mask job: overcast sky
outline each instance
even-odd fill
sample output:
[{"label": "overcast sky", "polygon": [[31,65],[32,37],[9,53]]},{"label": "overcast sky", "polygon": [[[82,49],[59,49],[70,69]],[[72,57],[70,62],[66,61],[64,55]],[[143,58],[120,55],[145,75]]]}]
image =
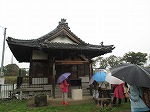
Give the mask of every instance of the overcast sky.
[{"label": "overcast sky", "polygon": [[[81,39],[87,43],[94,44],[98,45],[102,40],[104,43],[104,45],[113,45],[116,47],[113,52],[106,55],[106,57],[111,55],[122,56],[129,51],[146,53],[150,54],[150,0],[0,0],[0,26],[6,27],[7,31],[6,35],[17,39],[35,39],[40,37],[44,35],[53,30],[57,26],[59,21],[63,18],[67,19],[68,24],[72,32],[76,35]],[[12,55],[6,42],[5,51],[4,65],[11,63],[11,59]],[[3,28],[0,27],[0,53],[2,53],[3,39]],[[17,64],[21,67],[29,67],[22,64]],[[17,62],[14,58],[13,61],[15,63]],[[0,54],[0,60],[2,56]]]}]

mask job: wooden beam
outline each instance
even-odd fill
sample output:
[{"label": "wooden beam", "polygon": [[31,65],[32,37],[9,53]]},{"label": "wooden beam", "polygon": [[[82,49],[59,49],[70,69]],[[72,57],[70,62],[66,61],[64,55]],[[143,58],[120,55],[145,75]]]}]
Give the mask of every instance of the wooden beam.
[{"label": "wooden beam", "polygon": [[89,63],[89,61],[76,61],[64,60],[59,60],[55,61],[56,63],[57,64],[65,64],[63,65],[68,64],[82,64]]}]

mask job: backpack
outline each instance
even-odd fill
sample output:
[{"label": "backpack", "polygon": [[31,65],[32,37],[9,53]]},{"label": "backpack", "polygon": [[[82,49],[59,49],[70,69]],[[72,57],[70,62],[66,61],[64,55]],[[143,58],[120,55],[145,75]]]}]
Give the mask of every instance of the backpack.
[{"label": "backpack", "polygon": [[143,96],[141,97],[146,105],[150,108],[150,88],[144,87],[142,87]]}]

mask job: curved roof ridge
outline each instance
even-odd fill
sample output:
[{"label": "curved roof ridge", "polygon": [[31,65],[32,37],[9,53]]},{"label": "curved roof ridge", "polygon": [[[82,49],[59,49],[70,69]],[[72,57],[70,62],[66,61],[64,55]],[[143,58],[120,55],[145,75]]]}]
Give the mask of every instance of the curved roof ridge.
[{"label": "curved roof ridge", "polygon": [[68,27],[68,22],[67,24],[66,19],[61,19],[61,20],[56,28],[48,33],[36,39],[27,39],[29,40],[23,39],[17,39],[10,37],[7,38],[10,40],[16,42],[28,42],[41,43],[45,41],[45,40],[49,38],[49,40],[54,38],[52,36],[64,29],[66,31],[71,35],[78,41],[82,44],[87,45],[90,43],[86,43],[86,42],[82,40],[71,31],[69,25]]},{"label": "curved roof ridge", "polygon": [[[61,19],[61,20],[56,28],[50,32],[42,36],[37,39],[36,40],[41,42],[48,38],[49,38],[54,34],[64,29],[74,37],[83,44],[88,44],[86,42],[82,40],[71,31],[69,25],[68,27],[68,22],[67,24],[66,19]],[[52,37],[52,39],[53,39],[53,38]]]},{"label": "curved roof ridge", "polygon": [[10,37],[7,37],[6,41],[17,42],[30,42],[36,40],[34,39],[25,39],[27,40],[22,39],[18,39]]}]

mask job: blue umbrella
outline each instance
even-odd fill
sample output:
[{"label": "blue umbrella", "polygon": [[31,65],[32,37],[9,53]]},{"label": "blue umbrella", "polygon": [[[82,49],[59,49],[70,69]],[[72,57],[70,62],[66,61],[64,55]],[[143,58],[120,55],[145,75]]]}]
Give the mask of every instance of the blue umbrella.
[{"label": "blue umbrella", "polygon": [[96,73],[92,76],[93,80],[95,80],[97,82],[104,82],[106,78],[106,74],[107,75],[105,72],[101,71]]},{"label": "blue umbrella", "polygon": [[89,83],[90,84],[92,84],[94,80],[97,82],[105,82],[106,81],[105,78],[106,80],[106,75],[107,75],[104,71],[100,71],[100,72],[95,73],[92,77]]},{"label": "blue umbrella", "polygon": [[63,74],[58,78],[57,83],[61,83],[63,81],[68,78],[69,75],[70,77],[71,73],[65,73]]}]

